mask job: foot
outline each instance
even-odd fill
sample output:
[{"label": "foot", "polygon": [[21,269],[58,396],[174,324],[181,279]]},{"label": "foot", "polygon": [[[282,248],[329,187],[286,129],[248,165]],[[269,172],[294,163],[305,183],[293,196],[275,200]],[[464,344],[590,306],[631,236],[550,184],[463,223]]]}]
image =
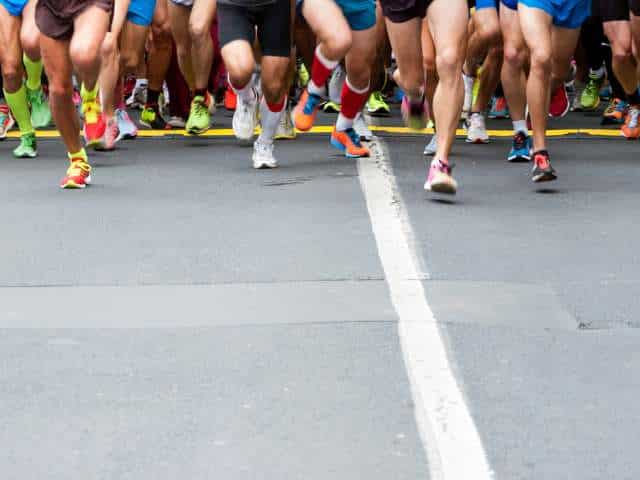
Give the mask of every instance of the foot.
[{"label": "foot", "polygon": [[211,100],[210,94],[203,96],[199,95],[194,97],[191,103],[190,113],[186,125],[187,132],[192,135],[198,135],[207,131],[210,126],[210,113],[209,109]]},{"label": "foot", "polygon": [[406,126],[413,130],[421,130],[425,128],[427,123],[427,118],[424,100],[421,100],[417,102],[410,102],[407,96],[404,96],[402,101],[401,108],[402,115]]},{"label": "foot", "polygon": [[624,122],[628,112],[629,106],[627,101],[616,98],[612,98],[609,103],[603,114],[601,122],[602,125],[619,125]]},{"label": "foot", "polygon": [[296,133],[291,116],[291,110],[289,105],[287,104],[285,110],[282,114],[275,134],[274,139],[296,139]]},{"label": "foot", "polygon": [[147,93],[148,83],[140,83],[135,86],[131,94],[126,101],[126,105],[131,108],[141,108],[146,104]]},{"label": "foot", "polygon": [[590,74],[588,82],[581,94],[580,99],[580,105],[583,110],[592,111],[597,109],[600,103],[600,89],[605,78],[596,76]]},{"label": "foot", "polygon": [[84,117],[84,125],[83,130],[86,146],[98,149],[104,148],[103,141],[106,125],[98,102],[96,98],[88,100],[83,100],[82,105],[82,109]]},{"label": "foot", "polygon": [[468,121],[467,126],[467,136],[466,141],[467,143],[482,144],[489,144],[489,136],[486,129],[485,120],[483,114],[479,113],[472,113]]},{"label": "foot", "polygon": [[621,130],[622,135],[629,140],[637,140],[640,136],[640,105],[630,105],[626,118]]},{"label": "foot", "polygon": [[13,151],[14,157],[19,158],[35,158],[37,155],[37,146],[35,132],[32,132],[21,135],[19,145]]},{"label": "foot", "polygon": [[353,128],[359,136],[361,141],[371,141],[373,138],[373,134],[364,118],[364,116],[360,111],[354,120]]},{"label": "foot", "polygon": [[74,158],[70,160],[70,165],[68,168],[65,176],[60,183],[60,187],[64,189],[82,189],[91,183],[91,173],[92,169],[86,159],[81,157],[79,158]]},{"label": "foot", "polygon": [[232,127],[236,138],[243,141],[248,141],[252,139],[254,135],[254,131],[257,124],[257,117],[258,95],[254,88],[252,98],[248,101],[244,101],[240,98],[238,98],[237,106],[233,116]]},{"label": "foot", "polygon": [[372,92],[366,104],[367,113],[372,116],[388,116],[392,113],[389,105],[388,105],[380,91]]},{"label": "foot", "polygon": [[299,130],[304,131],[310,130],[313,126],[318,110],[319,106],[323,99],[318,95],[310,94],[306,88],[294,110],[294,115],[293,113],[295,127]]},{"label": "foot", "polygon": [[183,129],[185,128],[186,122],[183,117],[177,116],[171,116],[168,121],[168,125],[172,128]]},{"label": "foot", "polygon": [[570,105],[568,96],[565,85],[561,84],[552,94],[552,95],[549,107],[549,116],[554,118],[558,118],[563,117],[568,113]]},{"label": "foot", "polygon": [[457,183],[452,175],[452,166],[446,161],[434,159],[431,163],[428,173],[427,179],[424,186],[424,189],[431,192],[455,195],[457,191]]},{"label": "foot", "polygon": [[370,153],[369,149],[361,144],[360,137],[353,128],[342,131],[337,131],[334,126],[330,141],[332,145],[344,153],[347,158],[352,158],[369,157]]},{"label": "foot", "polygon": [[118,119],[115,115],[112,117],[107,119],[106,121],[104,137],[102,143],[103,150],[108,151],[114,150],[117,141],[119,137]]},{"label": "foot", "polygon": [[134,122],[131,119],[125,109],[117,109],[116,112],[117,123],[118,121],[119,136],[118,141],[122,139],[133,139],[137,137],[138,133],[138,129]]},{"label": "foot", "polygon": [[278,163],[273,154],[274,147],[272,143],[261,142],[258,138],[254,144],[254,148],[252,156],[253,168],[256,169],[272,169],[278,167]]},{"label": "foot", "polygon": [[31,108],[31,119],[33,128],[43,128],[49,126],[52,120],[52,116],[50,108],[42,87],[37,90],[31,90],[27,87],[27,98]]},{"label": "foot", "polygon": [[423,153],[423,155],[428,156],[434,156],[437,151],[437,135],[434,133],[430,141],[425,147]]},{"label": "foot", "polygon": [[141,113],[140,119],[140,123],[145,127],[150,129],[159,130],[164,130],[170,128],[165,121],[162,116],[158,104],[150,104],[145,106]]},{"label": "foot", "polygon": [[512,146],[507,158],[508,162],[529,162],[531,158],[531,139],[526,132],[519,131],[514,136],[512,142]]},{"label": "foot", "polygon": [[10,129],[14,126],[15,122],[11,114],[10,109],[7,104],[0,104],[0,141],[5,139]]},{"label": "foot", "polygon": [[537,183],[553,181],[557,179],[557,175],[550,162],[550,158],[548,152],[545,150],[541,150],[533,153],[532,181]]}]

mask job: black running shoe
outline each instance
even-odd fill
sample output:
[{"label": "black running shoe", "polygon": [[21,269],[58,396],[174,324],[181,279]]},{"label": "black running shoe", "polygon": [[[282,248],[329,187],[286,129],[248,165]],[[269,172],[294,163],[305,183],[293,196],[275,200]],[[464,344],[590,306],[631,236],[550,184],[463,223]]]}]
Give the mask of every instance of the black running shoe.
[{"label": "black running shoe", "polygon": [[545,150],[541,150],[534,153],[533,158],[532,181],[536,183],[552,181],[557,180],[557,175],[550,162],[550,158],[548,152]]}]

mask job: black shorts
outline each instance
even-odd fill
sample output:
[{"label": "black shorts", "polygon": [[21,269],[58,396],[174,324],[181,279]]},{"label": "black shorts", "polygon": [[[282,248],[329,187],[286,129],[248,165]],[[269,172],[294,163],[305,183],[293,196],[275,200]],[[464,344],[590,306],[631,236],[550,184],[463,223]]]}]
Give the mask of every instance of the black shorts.
[{"label": "black shorts", "polygon": [[384,16],[394,23],[401,23],[416,18],[425,18],[427,9],[432,2],[432,0],[380,0]]},{"label": "black shorts", "polygon": [[217,10],[220,45],[222,49],[226,44],[236,40],[245,40],[253,45],[256,29],[263,56],[289,57],[291,50],[291,0],[277,0],[273,3],[260,6],[242,6],[226,3],[218,3]]},{"label": "black shorts", "polygon": [[630,20],[629,12],[631,11],[635,15],[640,16],[640,0],[593,0],[592,9],[592,15],[600,18],[603,22],[616,21]]}]

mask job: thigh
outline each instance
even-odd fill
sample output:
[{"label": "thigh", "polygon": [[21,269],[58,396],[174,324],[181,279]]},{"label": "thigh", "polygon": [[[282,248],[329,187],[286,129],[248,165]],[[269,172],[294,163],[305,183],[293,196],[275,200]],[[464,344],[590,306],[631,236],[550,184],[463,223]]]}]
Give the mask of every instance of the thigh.
[{"label": "thigh", "polygon": [[216,0],[194,0],[193,6],[191,12],[190,19],[191,23],[205,26],[209,30],[216,12]]},{"label": "thigh", "polygon": [[289,61],[290,61],[289,57],[277,56],[271,56],[263,55],[261,63],[261,83],[268,89],[273,88],[273,86],[282,85],[288,73]]},{"label": "thigh", "polygon": [[336,3],[332,0],[304,0],[301,11],[305,20],[313,32],[320,40],[324,40],[338,34],[348,34],[349,26],[342,12]]},{"label": "thigh", "polygon": [[483,32],[498,32],[500,27],[497,8],[493,7],[489,7],[478,9],[476,6],[476,11],[474,12],[472,17],[476,30]]},{"label": "thigh", "polygon": [[466,48],[468,17],[468,10],[466,0],[436,0],[428,7],[427,14],[427,18],[432,35],[437,56],[447,51],[465,52]]},{"label": "thigh", "polygon": [[184,47],[185,45],[189,45],[190,41],[189,28],[189,18],[192,10],[188,7],[177,3],[173,0],[168,2],[168,12],[171,29],[172,34],[177,45]]},{"label": "thigh", "polygon": [[524,4],[520,3],[518,7],[518,15],[523,36],[526,43],[531,52],[533,63],[535,55],[551,58],[552,23],[552,16],[544,10],[536,7],[531,7]]},{"label": "thigh", "polygon": [[605,34],[609,40],[614,55],[624,54],[626,52],[630,51],[632,39],[631,34],[631,25],[629,21],[623,20],[618,20],[616,21],[609,21],[604,23],[603,27]]},{"label": "thigh", "polygon": [[70,44],[70,40],[57,40],[47,36],[43,35],[40,41],[41,54],[45,70],[49,83],[51,92],[59,92],[63,89],[67,89],[69,94],[71,93],[73,68],[69,52]]},{"label": "thigh", "polygon": [[500,9],[500,14],[499,18],[501,31],[502,31],[503,43],[505,51],[509,49],[516,53],[522,52],[527,48],[526,45],[520,24],[519,16],[517,10],[512,9],[504,4],[501,4]]},{"label": "thigh", "polygon": [[73,26],[74,30],[70,44],[71,51],[83,50],[98,55],[109,27],[110,17],[110,13],[95,5],[92,5],[87,8],[74,19]]},{"label": "thigh", "polygon": [[435,47],[429,26],[428,20],[426,18],[422,20],[421,43],[422,50],[423,64],[426,68],[431,69],[435,69],[435,62],[436,56]]},{"label": "thigh", "polygon": [[39,48],[39,39],[40,33],[35,22],[35,12],[37,0],[29,0],[24,9],[22,16],[21,39],[22,45],[25,52],[29,53],[32,59],[38,58]]},{"label": "thigh", "polygon": [[[126,58],[135,58],[138,63],[143,58],[146,41],[148,37],[149,27],[140,25],[127,20],[124,25],[119,38],[119,47],[122,55]],[[129,66],[133,68],[130,64]]]},{"label": "thigh", "polygon": [[[637,14],[632,12],[631,17],[631,23],[630,21],[632,35],[632,39],[634,47],[634,55],[640,64],[640,11]],[[640,10],[640,5],[638,5],[638,10]],[[640,0],[638,0],[638,4],[640,4]]]},{"label": "thigh", "polygon": [[0,59],[5,69],[8,69],[7,65],[13,64],[12,70],[16,68],[17,64],[21,61],[21,51],[20,34],[22,21],[20,16],[14,16],[7,9],[4,4],[0,2]]},{"label": "thigh", "polygon": [[262,55],[272,57],[285,57],[289,58],[291,51],[291,7],[290,0],[277,0],[277,2],[261,8],[261,12],[256,14],[256,20],[258,31],[258,37],[260,44]]},{"label": "thigh", "polygon": [[575,52],[580,33],[580,29],[569,29],[555,26],[552,30],[552,53],[554,62],[566,63],[568,69],[570,61]]},{"label": "thigh", "polygon": [[386,20],[387,30],[392,49],[395,55],[397,63],[401,72],[406,69],[410,68],[414,65],[418,65],[422,66],[423,62],[422,54],[421,41],[422,18],[417,17],[400,23],[395,22],[387,18]]}]

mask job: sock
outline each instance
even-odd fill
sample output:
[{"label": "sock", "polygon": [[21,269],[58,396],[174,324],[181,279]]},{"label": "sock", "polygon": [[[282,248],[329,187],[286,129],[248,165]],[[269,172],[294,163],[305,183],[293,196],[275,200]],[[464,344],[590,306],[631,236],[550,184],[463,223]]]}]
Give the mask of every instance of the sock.
[{"label": "sock", "polygon": [[316,46],[315,52],[311,70],[311,78],[307,86],[309,93],[322,96],[326,95],[326,90],[325,85],[334,68],[338,65],[339,61],[330,60],[325,57],[320,50],[320,46]]},{"label": "sock", "polygon": [[91,101],[96,99],[97,97],[99,86],[98,82],[95,84],[93,89],[89,90],[87,90],[85,85],[83,81],[81,88],[81,96],[84,102],[85,101]]},{"label": "sock", "polygon": [[207,90],[206,88],[202,88],[200,89],[195,89],[194,92],[194,96],[201,96],[206,98],[207,94]]},{"label": "sock", "polygon": [[285,107],[287,97],[283,96],[282,100],[274,104],[266,102],[265,98],[263,96],[260,106],[260,110],[261,132],[257,140],[264,143],[272,143],[279,123]]},{"label": "sock", "polygon": [[41,80],[43,69],[43,65],[42,60],[35,61],[30,59],[26,54],[23,54],[23,61],[27,75],[26,85],[28,89],[33,91],[41,89]]},{"label": "sock", "polygon": [[637,88],[633,93],[629,94],[627,94],[627,101],[632,105],[640,105],[640,92]]},{"label": "sock", "polygon": [[368,97],[369,89],[369,85],[362,89],[357,89],[352,86],[348,77],[347,77],[343,86],[341,96],[341,109],[336,124],[336,130],[340,131],[344,131],[352,127],[357,114],[363,107]]},{"label": "sock", "polygon": [[228,78],[228,82],[231,87],[236,94],[238,98],[244,102],[250,102],[256,99],[255,93],[253,89],[253,76],[252,79],[245,85],[241,87],[233,85],[230,78]]},{"label": "sock", "polygon": [[157,90],[153,90],[149,88],[147,91],[147,103],[146,101],[147,106],[150,105],[157,105],[159,99],[160,91]]},{"label": "sock", "polygon": [[74,159],[83,159],[85,162],[89,160],[88,159],[86,152],[84,148],[82,148],[79,152],[75,153],[68,152],[68,157],[70,161]]},{"label": "sock", "polygon": [[473,86],[475,81],[475,77],[473,76],[468,75],[463,72],[463,79],[465,90],[466,91],[470,92],[473,90]]},{"label": "sock", "polygon": [[600,79],[605,75],[605,70],[604,66],[601,66],[600,68],[596,70],[590,69],[590,71],[589,76],[593,78]]},{"label": "sock", "polygon": [[22,135],[33,132],[33,129],[31,121],[31,117],[26,94],[26,87],[23,84],[16,92],[10,93],[4,90],[5,99],[10,108],[13,115],[18,124],[21,134]]},{"label": "sock", "polygon": [[143,86],[147,86],[148,84],[148,80],[144,78],[138,78],[136,80],[134,89],[136,89]]},{"label": "sock", "polygon": [[528,135],[528,131],[527,124],[526,120],[516,120],[512,122],[513,126],[514,134],[519,133],[517,132],[522,132]]}]

